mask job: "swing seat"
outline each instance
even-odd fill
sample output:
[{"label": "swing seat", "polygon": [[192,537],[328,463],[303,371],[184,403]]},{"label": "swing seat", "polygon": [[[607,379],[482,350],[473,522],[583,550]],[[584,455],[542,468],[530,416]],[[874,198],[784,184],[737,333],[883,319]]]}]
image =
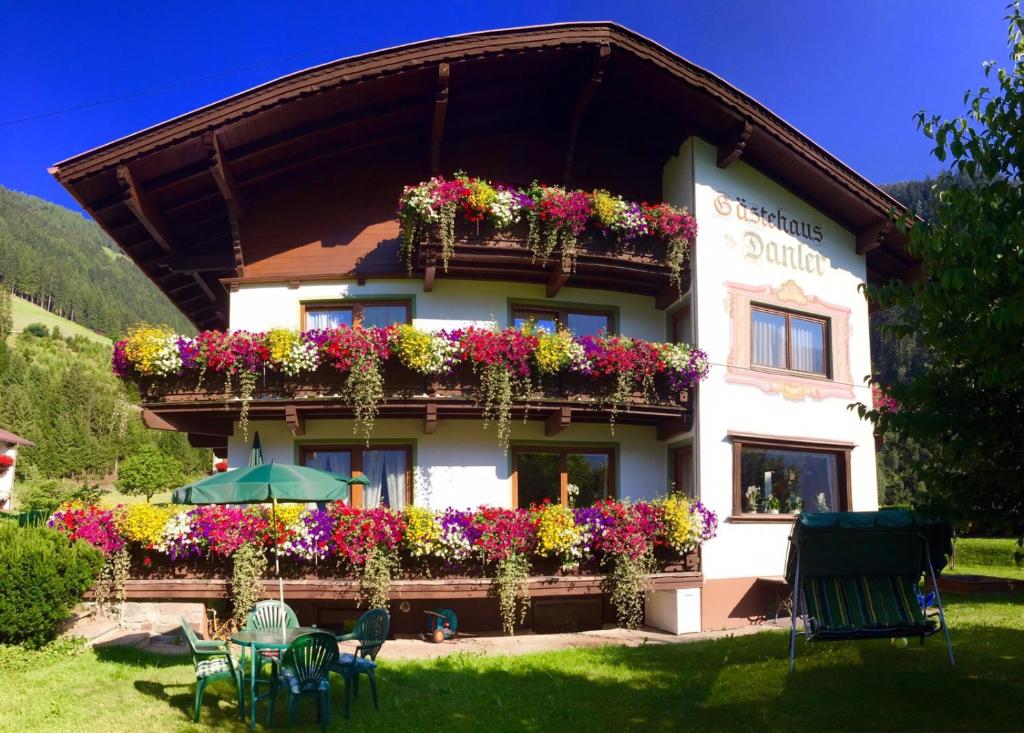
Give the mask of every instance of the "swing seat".
[{"label": "swing seat", "polygon": [[[827,512],[799,515],[790,539],[786,576],[792,599],[790,641],[790,670],[794,668],[796,636],[801,632],[807,641],[830,641],[916,637],[922,639],[940,631],[944,632],[951,664],[955,663],[937,583],[937,575],[943,569],[952,550],[952,533],[949,523],[918,517],[909,512],[888,510],[876,512]],[[931,612],[918,587],[923,576],[930,580],[935,609]],[[802,620],[802,629],[798,633],[797,620]]]}]

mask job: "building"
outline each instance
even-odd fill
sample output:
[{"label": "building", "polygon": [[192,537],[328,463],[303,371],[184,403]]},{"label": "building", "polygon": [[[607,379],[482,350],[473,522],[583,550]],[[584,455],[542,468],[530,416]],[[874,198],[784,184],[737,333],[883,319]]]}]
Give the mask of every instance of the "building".
[{"label": "building", "polygon": [[[246,415],[261,436],[265,458],[374,475],[366,494],[354,500],[446,506],[508,505],[540,498],[565,499],[573,469],[594,495],[652,499],[672,483],[697,495],[723,519],[718,537],[703,548],[699,581],[659,591],[650,604],[672,629],[738,625],[763,612],[771,579],[781,575],[793,510],[877,508],[873,429],[846,406],[871,396],[863,378],[871,372],[867,304],[857,286],[915,273],[902,234],[889,225],[889,212],[899,204],[757,102],[712,74],[627,29],[608,23],[571,23],[447,37],[353,57],[289,75],[61,162],[50,170],[84,207],[200,329],[307,329],[334,322],[409,323],[428,329],[555,319],[582,332],[604,328],[633,338],[692,341],[708,353],[711,375],[682,402],[656,401],[619,412],[611,433],[608,407],[555,395],[513,423],[508,456],[478,420],[480,408],[460,396],[414,389],[383,404],[368,447],[353,431],[352,406],[299,384],[254,396]],[[606,189],[629,199],[685,205],[698,220],[697,242],[679,292],[664,261],[611,255],[581,242],[574,270],[567,271],[553,258],[536,261],[523,242],[457,240],[445,270],[435,241],[421,242],[407,274],[394,204],[406,185],[457,171],[521,186],[537,180],[588,190]],[[244,465],[249,449],[240,429],[241,404],[217,391],[170,394],[157,388],[145,397],[148,425],[187,432],[193,444],[224,449],[232,466]]]},{"label": "building", "polygon": [[14,499],[14,480],[18,451],[21,446],[35,446],[32,442],[6,430],[0,429],[0,511],[13,511]]}]

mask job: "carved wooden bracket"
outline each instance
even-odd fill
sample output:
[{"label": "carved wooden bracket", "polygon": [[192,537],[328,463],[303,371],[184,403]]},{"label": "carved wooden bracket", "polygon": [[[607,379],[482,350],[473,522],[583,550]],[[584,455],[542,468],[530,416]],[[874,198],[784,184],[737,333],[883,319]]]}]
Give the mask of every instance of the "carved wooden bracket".
[{"label": "carved wooden bracket", "polygon": [[293,436],[301,436],[305,434],[305,420],[304,416],[300,414],[298,410],[295,406],[290,405],[285,407],[285,420],[289,427]]},{"label": "carved wooden bracket", "polygon": [[880,247],[884,240],[893,229],[893,223],[886,219],[882,219],[877,221],[858,233],[856,239],[856,252],[859,254],[866,254]]},{"label": "carved wooden bracket", "polygon": [[752,123],[748,120],[744,120],[735,132],[718,145],[717,150],[717,167],[725,169],[742,155],[753,130]]},{"label": "carved wooden bracket", "polygon": [[545,421],[545,435],[549,437],[554,436],[571,425],[572,407],[563,406],[548,416]]},{"label": "carved wooden bracket", "polygon": [[436,257],[433,255],[427,255],[426,262],[424,270],[423,285],[424,292],[431,292],[433,288],[436,277],[437,268],[436,263]]},{"label": "carved wooden bracket", "polygon": [[569,279],[569,274],[565,272],[560,261],[554,270],[551,274],[546,284],[546,298],[554,298]]},{"label": "carved wooden bracket", "polygon": [[434,434],[438,424],[437,405],[434,403],[428,403],[425,407],[424,425],[423,430],[424,434]]},{"label": "carved wooden bracket", "polygon": [[657,426],[656,433],[657,440],[662,441],[667,441],[686,433],[691,429],[691,421],[689,417],[671,419],[661,423]]}]

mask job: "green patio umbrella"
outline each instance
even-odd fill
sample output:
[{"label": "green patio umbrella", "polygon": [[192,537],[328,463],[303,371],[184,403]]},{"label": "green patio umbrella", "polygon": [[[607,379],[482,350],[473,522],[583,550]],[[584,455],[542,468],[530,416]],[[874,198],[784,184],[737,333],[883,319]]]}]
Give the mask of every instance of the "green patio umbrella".
[{"label": "green patio umbrella", "polygon": [[263,464],[263,456],[261,444],[258,431],[254,432],[254,439],[250,450],[248,466],[258,466]]},{"label": "green patio umbrella", "polygon": [[[278,501],[309,503],[348,499],[350,484],[368,484],[366,477],[344,478],[309,467],[270,462],[215,474],[175,490],[172,495],[172,502],[178,504],[225,504],[272,503],[272,522],[276,529],[276,508]],[[278,539],[275,530],[275,569],[279,582],[280,603],[284,605],[283,581],[280,576]],[[256,436],[249,460],[258,454],[262,462],[261,450]]]},{"label": "green patio umbrella", "polygon": [[[172,494],[172,502],[178,504],[227,504],[272,503],[273,521],[276,527],[276,506],[278,501],[307,503],[346,500],[350,496],[349,486],[353,484],[368,484],[366,477],[345,478],[310,467],[272,463],[246,467],[212,475],[175,490]],[[275,566],[279,576],[279,558],[275,531]]]}]

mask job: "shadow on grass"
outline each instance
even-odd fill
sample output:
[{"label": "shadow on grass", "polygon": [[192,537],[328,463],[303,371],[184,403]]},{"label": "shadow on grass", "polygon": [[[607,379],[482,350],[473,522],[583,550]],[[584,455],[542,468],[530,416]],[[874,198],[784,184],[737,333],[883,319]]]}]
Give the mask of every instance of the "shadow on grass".
[{"label": "shadow on grass", "polygon": [[[732,731],[750,727],[768,731],[905,731],[1012,730],[1020,728],[1019,700],[1024,699],[1024,680],[1019,673],[1024,656],[1024,632],[1008,628],[972,626],[953,633],[958,666],[950,669],[941,638],[932,636],[923,647],[882,641],[799,644],[796,673],[787,673],[787,635],[775,632],[713,641],[632,648],[607,647],[516,657],[457,655],[427,662],[390,663],[383,655],[379,672],[380,712],[373,711],[366,685],[353,705],[352,720],[343,720],[341,678],[332,677],[333,731],[538,731],[547,729],[626,732]],[[212,685],[205,696],[200,724],[194,729],[189,722],[192,702],[191,663],[185,658],[158,657],[135,650],[96,650],[99,659],[137,665],[136,691],[177,711],[183,730],[243,730],[230,682]],[[300,702],[300,724],[315,729],[313,703]],[[176,677],[190,682],[168,684],[163,666],[188,665]],[[285,704],[281,698],[273,728],[286,726]],[[258,728],[262,729],[265,702],[259,707]]]}]

